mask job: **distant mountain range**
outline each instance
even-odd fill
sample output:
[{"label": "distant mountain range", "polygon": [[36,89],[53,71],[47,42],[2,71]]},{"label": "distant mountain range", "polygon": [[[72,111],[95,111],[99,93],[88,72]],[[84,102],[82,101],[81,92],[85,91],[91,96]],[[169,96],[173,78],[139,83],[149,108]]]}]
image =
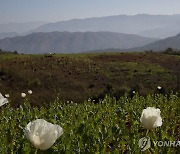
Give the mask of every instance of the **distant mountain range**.
[{"label": "distant mountain range", "polygon": [[156,15],[140,14],[138,15],[122,15],[103,17],[92,18],[82,19],[75,19],[67,21],[62,21],[54,23],[40,22],[18,23],[0,24],[0,48],[4,50],[16,51],[26,53],[47,53],[51,52],[62,53],[73,53],[91,51],[96,50],[98,51],[110,49],[116,49],[122,51],[141,51],[148,50],[161,51],[166,49],[170,47],[174,49],[180,49],[180,15]]},{"label": "distant mountain range", "polygon": [[0,40],[0,48],[4,50],[10,51],[14,51],[15,50],[19,52],[26,53],[47,53],[51,52],[62,53],[74,53],[93,50],[102,49],[113,48],[117,48],[124,49],[133,48],[146,45],[155,41],[159,39],[153,38],[141,37],[141,36],[130,34],[126,34],[110,32],[76,32],[72,33],[68,32],[53,32],[45,33],[39,32],[41,33],[34,33],[24,36],[19,36],[11,38],[8,38]]},{"label": "distant mountain range", "polygon": [[147,37],[161,38],[165,38],[171,36],[173,36],[180,32],[180,15],[156,15],[141,14],[137,15],[122,15],[103,17],[92,18],[82,19],[75,19],[67,21],[61,21],[59,22],[46,24],[32,30],[27,33],[38,32],[45,32],[60,31],[79,32],[94,31],[92,32],[103,31],[116,32],[120,33],[135,34]]}]

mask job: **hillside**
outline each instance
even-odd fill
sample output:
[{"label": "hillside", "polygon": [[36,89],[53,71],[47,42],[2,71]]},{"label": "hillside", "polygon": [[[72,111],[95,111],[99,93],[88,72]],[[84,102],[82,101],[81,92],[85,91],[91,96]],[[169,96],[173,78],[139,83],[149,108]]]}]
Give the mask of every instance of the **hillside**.
[{"label": "hillside", "polygon": [[40,105],[48,103],[58,97],[61,101],[74,101],[80,103],[91,97],[97,102],[99,98],[103,98],[105,94],[109,94],[118,98],[126,92],[131,96],[133,90],[137,92],[141,95],[145,95],[155,93],[157,92],[157,86],[161,86],[164,93],[170,93],[171,90],[180,92],[180,58],[179,56],[156,53],[104,53],[99,54],[73,54],[37,55],[26,55],[4,54],[0,55],[0,88],[2,94],[10,93],[10,98],[16,107],[18,105],[25,99],[20,97],[22,92],[26,92],[30,89],[34,92],[29,98],[32,105]]},{"label": "hillside", "polygon": [[79,52],[99,49],[118,48],[124,49],[131,48],[132,48],[145,45],[153,42],[157,40],[158,39],[153,38],[141,37],[137,35],[127,34],[108,32],[76,32],[72,33],[68,32],[50,32],[48,33],[35,33],[24,36],[20,36],[12,38],[8,38],[1,40],[0,41],[0,47],[4,50],[13,50],[11,51],[17,50],[18,52],[29,53],[47,53],[51,52],[62,53],[75,53]]},{"label": "hillside", "polygon": [[64,31],[75,32],[80,31],[78,32],[93,31],[95,32],[100,31],[104,31],[117,32],[122,33],[135,34],[147,37],[164,38],[175,35],[180,32],[180,15],[156,15],[140,14],[138,15],[121,15],[113,16],[101,17],[82,19],[75,19],[67,21],[61,21],[59,22],[46,24],[39,27],[33,30],[29,31],[29,33],[36,32],[41,32]]},{"label": "hillside", "polygon": [[179,51],[180,47],[180,32],[178,35],[171,37],[169,37],[165,39],[159,40],[155,42],[151,43],[147,45],[136,49],[133,49],[131,50],[140,51],[138,50],[142,51],[147,50],[162,51],[168,48],[178,49]]}]

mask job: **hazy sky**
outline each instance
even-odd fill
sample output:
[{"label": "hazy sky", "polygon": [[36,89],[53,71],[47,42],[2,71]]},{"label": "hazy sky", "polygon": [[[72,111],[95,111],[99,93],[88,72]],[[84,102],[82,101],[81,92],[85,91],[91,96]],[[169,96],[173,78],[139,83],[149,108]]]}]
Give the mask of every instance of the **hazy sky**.
[{"label": "hazy sky", "polygon": [[95,17],[115,15],[128,14],[128,15],[141,14],[145,13],[148,14],[180,14],[180,0],[0,0],[0,23],[20,22],[37,21],[46,21],[53,22],[72,19],[75,18],[80,18]]}]

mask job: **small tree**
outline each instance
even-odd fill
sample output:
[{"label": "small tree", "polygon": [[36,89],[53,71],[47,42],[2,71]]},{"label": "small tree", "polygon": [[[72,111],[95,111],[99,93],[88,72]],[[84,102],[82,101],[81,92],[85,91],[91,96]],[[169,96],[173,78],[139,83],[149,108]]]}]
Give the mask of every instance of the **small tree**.
[{"label": "small tree", "polygon": [[16,51],[12,52],[15,54],[18,54],[18,52]]},{"label": "small tree", "polygon": [[168,48],[163,52],[169,54],[173,53],[173,48]]}]

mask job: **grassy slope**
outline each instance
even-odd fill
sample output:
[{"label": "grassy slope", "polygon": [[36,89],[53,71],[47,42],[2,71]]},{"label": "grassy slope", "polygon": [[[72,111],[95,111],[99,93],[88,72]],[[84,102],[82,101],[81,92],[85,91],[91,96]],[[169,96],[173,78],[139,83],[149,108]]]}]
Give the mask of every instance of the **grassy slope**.
[{"label": "grassy slope", "polygon": [[125,92],[131,93],[133,89],[143,95],[156,92],[156,87],[159,86],[163,87],[165,92],[176,91],[180,90],[178,78],[180,77],[180,58],[179,56],[156,53],[100,53],[98,54],[72,54],[70,55],[58,54],[51,57],[47,57],[43,55],[15,55],[11,54],[3,55],[5,54],[0,55],[0,92],[4,94],[9,93],[12,101],[17,105],[23,101],[20,95],[22,91],[26,93],[28,89],[32,89],[33,94],[30,98],[30,102],[34,105],[38,105],[52,101],[58,96],[60,100],[66,101],[67,100],[71,101],[82,102],[90,97],[96,98],[104,96],[105,92],[117,97],[118,97]]}]

